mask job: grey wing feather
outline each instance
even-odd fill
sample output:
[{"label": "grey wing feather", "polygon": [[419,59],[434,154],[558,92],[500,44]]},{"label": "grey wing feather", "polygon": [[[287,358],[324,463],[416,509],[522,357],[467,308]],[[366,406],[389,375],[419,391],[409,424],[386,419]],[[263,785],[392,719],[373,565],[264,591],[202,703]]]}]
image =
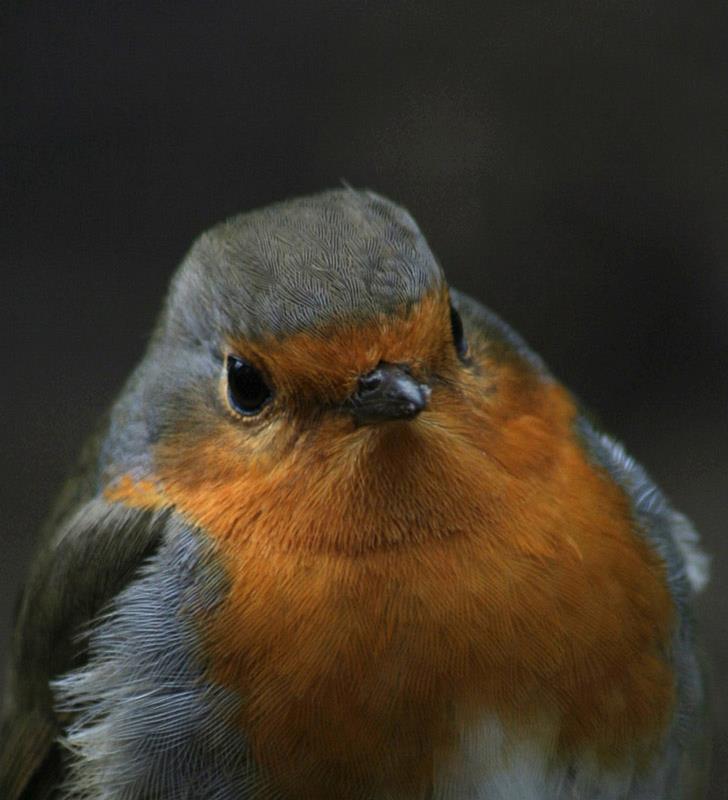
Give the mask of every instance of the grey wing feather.
[{"label": "grey wing feather", "polygon": [[84,662],[84,644],[78,640],[79,633],[107,602],[127,584],[142,561],[155,549],[163,526],[158,515],[111,504],[98,495],[95,465],[98,446],[97,439],[87,449],[78,475],[67,484],[45,529],[20,603],[13,636],[0,728],[0,796],[5,800],[39,800],[52,797],[60,769],[60,759],[56,744],[60,723],[54,712],[49,680]]}]

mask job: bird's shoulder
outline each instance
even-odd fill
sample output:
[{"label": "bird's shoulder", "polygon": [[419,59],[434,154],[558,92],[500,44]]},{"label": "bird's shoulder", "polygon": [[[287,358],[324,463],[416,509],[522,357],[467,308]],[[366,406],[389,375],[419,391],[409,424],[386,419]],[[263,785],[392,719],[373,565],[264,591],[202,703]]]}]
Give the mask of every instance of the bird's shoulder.
[{"label": "bird's shoulder", "polygon": [[0,796],[9,800],[52,797],[60,777],[61,756],[57,742],[62,723],[55,709],[50,681],[86,660],[86,642],[82,633],[111,599],[132,579],[139,566],[158,544],[164,517],[149,511],[109,502],[102,494],[99,461],[109,424],[106,418],[83,448],[76,470],[64,486],[41,532],[28,576],[17,603],[6,676],[0,731]]}]

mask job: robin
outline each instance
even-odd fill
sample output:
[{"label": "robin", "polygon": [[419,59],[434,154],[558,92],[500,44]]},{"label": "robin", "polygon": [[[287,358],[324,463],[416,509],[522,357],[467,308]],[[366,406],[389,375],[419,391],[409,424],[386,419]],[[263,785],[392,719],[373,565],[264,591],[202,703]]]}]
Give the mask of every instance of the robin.
[{"label": "robin", "polygon": [[706,580],[706,564],[691,526],[617,442],[602,433],[520,337],[493,313],[450,287],[409,213],[374,193],[345,189],[287,202],[233,218],[200,237],[176,274],[148,350],[90,445],[51,517],[20,602],[4,709],[0,793],[7,800],[67,797],[100,800],[329,800],[556,800],[649,800],[699,797],[705,748],[704,695],[688,604]]}]

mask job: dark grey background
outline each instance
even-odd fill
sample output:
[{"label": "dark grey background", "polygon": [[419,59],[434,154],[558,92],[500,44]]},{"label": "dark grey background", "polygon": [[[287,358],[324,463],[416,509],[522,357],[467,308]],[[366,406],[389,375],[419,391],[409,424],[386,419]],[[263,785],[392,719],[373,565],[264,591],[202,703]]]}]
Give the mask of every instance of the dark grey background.
[{"label": "dark grey background", "polygon": [[2,153],[1,416],[0,649],[7,640],[12,603],[29,560],[36,529],[83,439],[141,353],[173,269],[198,231],[231,213],[347,181],[383,192],[411,209],[455,284],[479,297],[509,320],[651,471],[677,505],[695,520],[714,559],[714,583],[697,607],[715,667],[716,767],[711,798],[724,798],[727,771],[728,563],[725,523],[728,482],[728,312],[728,10],[724,1],[507,2],[229,3],[144,2],[42,3],[6,3],[2,16]]}]

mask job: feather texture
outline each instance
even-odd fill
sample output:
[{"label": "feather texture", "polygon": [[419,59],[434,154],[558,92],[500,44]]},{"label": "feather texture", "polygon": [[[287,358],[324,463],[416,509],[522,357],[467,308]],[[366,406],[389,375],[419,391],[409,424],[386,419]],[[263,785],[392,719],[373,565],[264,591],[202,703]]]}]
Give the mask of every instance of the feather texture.
[{"label": "feather texture", "polygon": [[[597,430],[521,338],[493,313],[446,285],[442,271],[408,212],[372,193],[343,190],[291,201],[231,219],[199,238],[176,275],[148,351],[95,437],[47,526],[20,606],[3,714],[0,796],[13,800],[181,800],[196,797],[244,800],[511,800],[686,800],[700,791],[705,699],[690,610],[691,596],[706,583],[708,564],[692,527],[617,442]],[[428,408],[413,421],[360,428],[345,410],[360,377],[382,362],[398,364],[432,391]],[[227,407],[224,364],[229,351],[249,359],[273,386],[273,398],[259,417],[241,420]],[[452,339],[450,301],[460,311],[469,348],[464,359]]]}]

